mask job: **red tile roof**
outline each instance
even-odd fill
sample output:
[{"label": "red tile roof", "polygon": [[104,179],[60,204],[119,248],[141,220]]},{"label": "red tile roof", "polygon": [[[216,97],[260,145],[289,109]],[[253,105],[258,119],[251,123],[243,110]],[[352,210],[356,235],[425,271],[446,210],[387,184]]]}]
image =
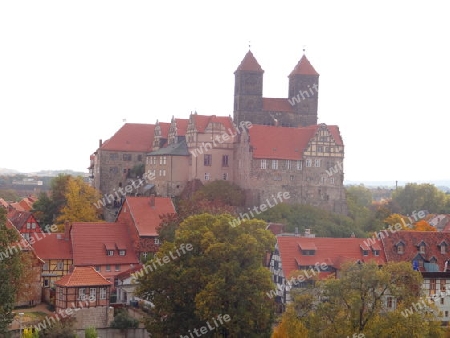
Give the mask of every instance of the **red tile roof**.
[{"label": "red tile roof", "polygon": [[161,137],[164,138],[168,138],[169,128],[170,130],[170,123],[164,122],[159,122],[159,125],[161,129]]},{"label": "red tile roof", "polygon": [[289,103],[287,98],[263,98],[263,111],[278,112],[292,112],[294,111],[293,106]]},{"label": "red tile roof", "polygon": [[155,125],[151,124],[146,124],[126,123],[108,140],[104,142],[101,148],[102,150],[115,151],[125,151],[144,152],[148,152],[152,150],[152,147],[154,135],[154,129]]},{"label": "red tile roof", "polygon": [[242,61],[241,62],[236,71],[249,71],[260,72],[264,72],[254,56],[253,55],[251,51],[249,50]]},{"label": "red tile roof", "polygon": [[26,211],[30,211],[34,202],[33,202],[27,198],[23,198],[19,203],[20,206]]},{"label": "red tile roof", "polygon": [[[253,149],[253,158],[270,159],[302,160],[303,156],[303,152],[307,149],[309,142],[316,132],[319,126],[317,125],[305,127],[295,128],[276,126],[253,125],[249,130],[250,140],[250,144]],[[335,141],[337,145],[343,145],[343,143],[337,126],[327,126],[328,130]],[[271,142],[267,142],[267,140],[271,140]]]},{"label": "red tile roof", "polygon": [[[277,241],[280,255],[282,262],[282,267],[285,278],[291,276],[292,272],[298,270],[298,265],[304,267],[313,266],[317,263],[325,263],[329,266],[339,269],[344,262],[349,261],[355,262],[359,260],[363,262],[375,261],[379,264],[383,264],[387,261],[383,251],[379,251],[379,256],[375,256],[370,250],[368,256],[364,256],[361,247],[366,239],[358,238],[333,238],[313,237],[277,236]],[[315,255],[302,255],[300,247],[304,250],[312,250],[316,248]],[[324,276],[328,275],[325,272]]]},{"label": "red tile roof", "polygon": [[[129,264],[137,264],[138,260],[130,236],[127,226],[121,223],[93,222],[72,222],[71,237],[73,253],[73,262],[75,266],[98,265]],[[107,256],[106,251],[106,247],[110,247],[115,249],[114,256]],[[117,253],[119,249],[126,250],[126,255],[121,256]]]},{"label": "red tile roof", "polygon": [[234,130],[234,126],[231,117],[227,116],[205,115],[191,114],[190,117],[194,125],[197,132],[203,133],[210,123],[215,123],[222,124],[226,130],[231,129],[229,130]]},{"label": "red tile roof", "polygon": [[72,273],[66,275],[59,280],[54,283],[58,286],[69,287],[78,287],[87,286],[85,287],[94,286],[110,286],[112,283],[108,281],[98,272],[92,267],[75,267]]},{"label": "red tile roof", "polygon": [[20,204],[19,202],[12,202],[14,203],[10,203],[10,206],[14,209],[18,211],[22,211],[22,212],[26,211]]},{"label": "red tile roof", "polygon": [[38,235],[41,239],[37,240],[33,245],[33,247],[39,257],[45,260],[52,259],[65,259],[70,260],[73,258],[72,251],[72,244],[70,240],[65,240],[64,233],[43,233]]},{"label": "red tile roof", "polygon": [[176,121],[177,132],[177,136],[185,136],[187,131],[187,128],[189,123],[189,119],[175,119]]},{"label": "red tile roof", "polygon": [[141,270],[143,267],[142,263],[137,265],[121,273],[116,276],[118,280],[124,280],[128,278],[134,273],[137,271]]},{"label": "red tile roof", "polygon": [[27,222],[35,222],[36,224],[36,229],[29,229],[32,231],[40,232],[41,230],[39,225],[31,212],[27,211],[10,210],[12,211],[8,212],[7,217],[12,223],[19,231],[26,230],[26,228],[24,227]]},{"label": "red tile roof", "polygon": [[293,76],[294,75],[319,75],[311,64],[310,62],[304,54],[301,59],[300,59],[298,63],[290,74],[289,77]]},{"label": "red tile roof", "polygon": [[[127,196],[123,206],[120,212],[124,212],[124,207],[126,207],[126,212],[130,212],[135,225],[140,236],[157,236],[157,228],[159,227],[161,220],[160,215],[167,214],[172,214],[176,213],[174,206],[171,199],[167,197],[134,197]],[[152,198],[154,198],[154,208],[150,204]]]},{"label": "red tile roof", "polygon": [[[439,267],[439,271],[443,271],[446,260],[450,259],[450,234],[443,232],[411,231],[398,231],[393,233],[388,232],[389,235],[381,239],[388,262],[392,261],[393,262],[407,261],[412,262],[417,255],[422,255],[421,256],[425,262],[429,262],[432,257],[436,257],[436,262]],[[401,240],[404,244],[404,253],[402,254],[397,253],[397,245]],[[423,241],[425,244],[425,254],[420,254],[419,251],[418,244]],[[442,254],[440,250],[440,245],[444,240],[447,244],[446,253]]]}]

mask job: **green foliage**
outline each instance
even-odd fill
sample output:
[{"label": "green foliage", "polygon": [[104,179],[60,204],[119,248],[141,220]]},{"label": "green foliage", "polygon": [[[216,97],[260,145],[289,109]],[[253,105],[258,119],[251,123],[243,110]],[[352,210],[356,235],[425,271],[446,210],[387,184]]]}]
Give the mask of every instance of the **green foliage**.
[{"label": "green foliage", "polygon": [[407,215],[414,211],[426,210],[432,213],[450,213],[450,197],[440,190],[431,184],[424,184],[408,183],[403,187],[399,187],[393,194],[393,200],[400,208],[399,213]]},{"label": "green foliage", "polygon": [[39,337],[44,338],[75,338],[78,336],[74,333],[73,326],[76,319],[73,317],[66,317],[57,322],[43,330],[39,330]]},{"label": "green foliage", "polygon": [[229,315],[231,320],[218,327],[213,333],[218,337],[269,337],[273,318],[273,301],[267,297],[266,293],[273,289],[270,272],[262,263],[268,251],[272,250],[275,243],[275,237],[265,229],[265,223],[257,220],[243,221],[240,226],[232,227],[229,223],[234,217],[225,214],[221,215],[201,214],[186,218],[175,232],[174,242],[165,241],[156,255],[157,260],[176,252],[183,245],[192,244],[192,249],[167,263],[154,269],[138,278],[139,283],[137,292],[141,298],[146,299],[155,306],[145,320],[147,330],[158,337],[186,335],[191,330],[205,326],[207,321],[220,315]]},{"label": "green foliage", "polygon": [[207,184],[203,186],[194,194],[193,199],[196,201],[202,200],[215,201],[220,201],[227,205],[232,206],[243,206],[245,202],[245,195],[241,188],[237,185],[224,180],[217,180]]},{"label": "green foliage", "polygon": [[20,239],[16,231],[6,228],[6,213],[4,209],[0,207],[0,252],[2,255],[0,258],[0,335],[6,333],[8,329],[8,325],[12,322],[14,315],[12,311],[15,303],[19,287],[23,281],[21,279],[25,272],[22,262],[22,251],[13,248],[14,244]]},{"label": "green foliage", "polygon": [[359,206],[365,207],[369,207],[372,203],[373,198],[372,193],[369,188],[365,188],[363,184],[356,186],[350,186],[346,187],[347,197],[347,201],[351,200],[353,202]]},{"label": "green foliage", "polygon": [[145,172],[145,164],[143,163],[139,163],[135,165],[134,165],[132,169],[131,170],[131,177],[135,178],[139,177],[142,178],[142,177]]},{"label": "green foliage", "polygon": [[[420,273],[411,269],[410,262],[389,263],[380,269],[375,263],[360,264],[356,263],[346,263],[342,268],[339,279],[331,279],[317,282],[316,288],[310,290],[312,295],[308,302],[303,302],[305,295],[298,296],[294,294],[294,306],[297,316],[287,313],[283,316],[284,324],[288,327],[296,324],[300,321],[309,332],[308,337],[314,338],[325,337],[342,337],[351,336],[355,333],[363,333],[366,338],[385,337],[441,337],[442,333],[435,316],[427,312],[414,311],[410,316],[403,316],[402,311],[421,300],[421,286],[423,281]],[[393,296],[397,307],[393,309],[387,308],[386,297]]]},{"label": "green foliage", "polygon": [[111,328],[120,329],[124,330],[127,329],[132,328],[136,328],[139,326],[139,322],[137,319],[133,318],[129,315],[128,311],[123,309],[120,309],[117,314],[114,318],[113,322],[111,324]]},{"label": "green foliage", "polygon": [[97,338],[98,336],[96,329],[93,327],[89,327],[91,328],[86,328],[85,331],[85,338]]}]

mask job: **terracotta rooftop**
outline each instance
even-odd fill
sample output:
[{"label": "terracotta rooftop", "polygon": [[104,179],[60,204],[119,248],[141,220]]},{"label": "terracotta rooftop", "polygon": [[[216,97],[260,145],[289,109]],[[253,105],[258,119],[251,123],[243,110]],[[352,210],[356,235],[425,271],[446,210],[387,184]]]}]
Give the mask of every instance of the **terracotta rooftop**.
[{"label": "terracotta rooftop", "polygon": [[155,125],[149,124],[126,123],[108,140],[104,142],[101,148],[102,150],[115,151],[122,151],[145,152],[151,151],[153,142],[154,134],[154,129]]},{"label": "terracotta rooftop", "polygon": [[33,245],[33,247],[39,257],[45,260],[52,259],[65,259],[70,260],[73,258],[72,251],[72,244],[70,240],[65,240],[64,233],[47,233],[43,234],[39,234],[40,240],[36,240],[36,241]]},{"label": "terracotta rooftop", "polygon": [[[369,251],[367,256],[364,256],[362,247],[366,239],[362,238],[339,238],[307,237],[285,236],[279,235],[277,239],[278,246],[281,259],[283,272],[285,277],[289,277],[293,272],[298,270],[299,265],[303,267],[313,266],[317,263],[325,263],[329,266],[339,269],[344,262],[351,261],[355,262],[359,260],[365,262],[375,261],[379,264],[383,264],[387,261],[382,249],[379,253],[379,256],[375,256],[372,250]],[[303,255],[301,250],[314,250],[314,255]],[[324,273],[321,277],[325,277],[328,273]]]},{"label": "terracotta rooftop", "polygon": [[121,273],[116,276],[118,280],[124,280],[128,278],[134,273],[137,271],[141,270],[143,267],[143,265],[142,264],[138,264],[133,267]]},{"label": "terracotta rooftop", "polygon": [[12,211],[8,212],[7,217],[12,223],[19,231],[23,230],[25,224],[30,217],[33,217],[33,222],[37,223],[36,224],[36,229],[32,229],[35,231],[40,231],[40,228],[37,222],[31,212],[27,211],[10,210]]},{"label": "terracotta rooftop", "polygon": [[233,130],[235,129],[232,121],[231,117],[227,116],[205,115],[191,114],[190,119],[193,123],[197,132],[203,133],[207,128],[209,124],[213,123],[222,124],[226,131],[228,131],[228,129]]},{"label": "terracotta rooftop", "polygon": [[55,282],[55,285],[60,286],[68,287],[97,286],[110,286],[112,283],[108,281],[98,272],[92,267],[75,267],[72,273],[66,275],[59,280]]},{"label": "terracotta rooftop", "polygon": [[176,121],[177,132],[177,136],[185,136],[187,131],[187,128],[189,123],[189,119],[175,119]]},{"label": "terracotta rooftop", "polygon": [[300,59],[298,63],[290,74],[289,77],[293,76],[294,75],[319,75],[311,64],[309,60],[307,59],[306,55],[303,55],[301,59]]},{"label": "terracotta rooftop", "polygon": [[[437,265],[438,271],[444,271],[445,261],[450,259],[450,234],[445,232],[419,231],[397,231],[382,239],[382,241],[388,262],[391,261],[395,262],[404,261],[408,261],[412,262],[415,260],[421,261],[424,263],[430,263],[434,258]],[[425,252],[420,254],[419,246],[422,242],[425,246]],[[398,245],[403,242],[403,253],[398,253]],[[445,252],[441,254],[441,243],[446,247]],[[427,271],[423,264],[420,268],[421,271]]]},{"label": "terracotta rooftop", "polygon": [[251,51],[249,50],[242,61],[241,62],[236,71],[249,71],[260,72],[264,72],[254,56],[253,55]]},{"label": "terracotta rooftop", "polygon": [[[126,225],[121,223],[95,222],[72,222],[71,236],[73,255],[73,262],[75,266],[80,266],[124,264],[137,264],[138,260],[134,249],[128,229]],[[108,256],[106,250],[114,250],[114,255]],[[118,254],[118,250],[125,250],[126,254],[122,256]]]},{"label": "terracotta rooftop", "polygon": [[159,125],[161,129],[161,137],[167,139],[168,137],[170,127],[170,123],[164,122],[159,122]]},{"label": "terracotta rooftop", "polygon": [[[176,213],[174,206],[171,199],[167,197],[133,197],[127,196],[120,212],[130,212],[135,225],[140,236],[157,236],[157,228],[159,227],[161,220],[160,215]],[[151,206],[152,199],[154,199],[154,206]]]},{"label": "terracotta rooftop", "polygon": [[263,98],[263,111],[278,112],[292,112],[294,111],[293,107],[289,102],[287,98]]}]

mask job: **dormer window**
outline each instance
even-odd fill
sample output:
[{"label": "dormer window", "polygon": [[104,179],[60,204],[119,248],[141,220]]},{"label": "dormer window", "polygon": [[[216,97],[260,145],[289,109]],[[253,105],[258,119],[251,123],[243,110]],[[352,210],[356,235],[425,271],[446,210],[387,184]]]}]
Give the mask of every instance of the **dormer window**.
[{"label": "dormer window", "polygon": [[302,250],[302,255],[305,255],[310,256],[315,255],[315,250]]},{"label": "dormer window", "polygon": [[299,248],[302,255],[309,256],[314,256],[317,249],[317,248],[314,243],[301,243],[300,245],[299,243]]},{"label": "dormer window", "polygon": [[401,242],[397,244],[397,253],[399,254],[403,254],[404,252],[404,243]]},{"label": "dormer window", "polygon": [[363,256],[368,256],[369,251],[367,250],[363,250]]},{"label": "dormer window", "polygon": [[447,248],[448,244],[444,241],[443,241],[438,245],[440,248],[440,253],[442,254],[446,254],[447,252]]},{"label": "dormer window", "polygon": [[114,254],[114,250],[107,250],[107,256],[113,256]]},{"label": "dormer window", "polygon": [[374,256],[379,256],[380,251],[378,250],[374,250],[373,252]]},{"label": "dormer window", "polygon": [[424,246],[423,244],[419,246],[419,251],[421,254],[425,254],[425,244]]},{"label": "dormer window", "polygon": [[126,250],[119,250],[119,256],[125,256],[126,254]]}]

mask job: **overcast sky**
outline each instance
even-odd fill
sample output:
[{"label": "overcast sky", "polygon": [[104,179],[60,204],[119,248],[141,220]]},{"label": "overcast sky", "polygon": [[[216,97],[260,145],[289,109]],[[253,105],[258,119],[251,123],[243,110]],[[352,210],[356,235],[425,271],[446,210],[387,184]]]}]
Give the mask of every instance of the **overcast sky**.
[{"label": "overcast sky", "polygon": [[122,125],[124,120],[135,123],[153,123],[157,120],[170,122],[170,117],[187,118],[192,110],[200,114],[233,115],[234,72],[251,45],[251,50],[264,70],[264,97],[288,97],[288,75],[301,57],[305,45],[307,56],[320,75],[319,104],[319,123],[338,124],[345,143],[345,180],[427,180],[450,179],[448,147],[449,132],[450,26],[447,3],[443,1],[222,1],[59,1],[0,1],[0,141],[2,152],[0,167],[29,172],[44,169],[73,169],[87,172],[90,154],[97,150],[98,140],[110,138]]}]

